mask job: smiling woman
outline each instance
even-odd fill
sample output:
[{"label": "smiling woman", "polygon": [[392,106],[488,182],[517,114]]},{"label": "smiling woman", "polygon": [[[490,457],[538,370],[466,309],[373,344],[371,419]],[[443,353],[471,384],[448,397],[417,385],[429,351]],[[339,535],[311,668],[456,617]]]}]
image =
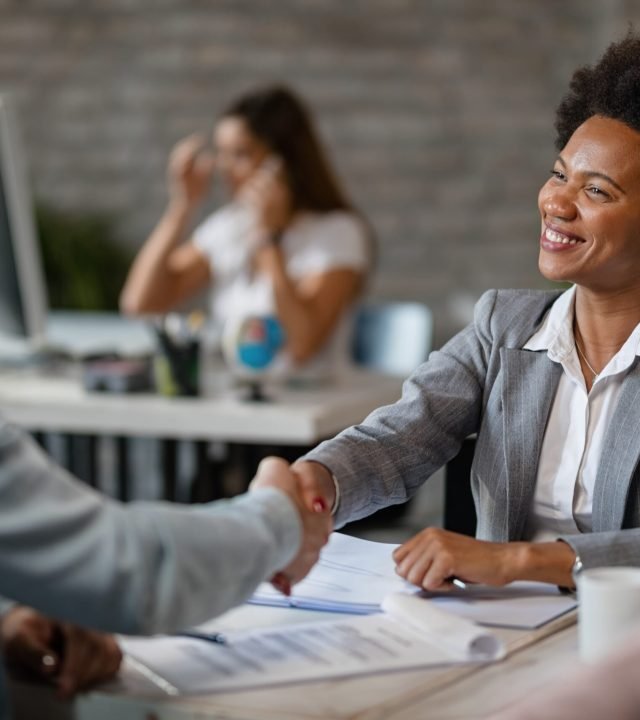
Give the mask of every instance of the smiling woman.
[{"label": "smiling woman", "polygon": [[539,269],[548,279],[574,283],[566,292],[488,291],[477,304],[474,321],[424,364],[406,381],[401,401],[372,413],[364,422],[320,446],[288,470],[315,496],[322,493],[330,506],[338,496],[336,525],[362,517],[388,504],[403,502],[442,465],[455,456],[468,434],[478,434],[470,478],[478,516],[477,539],[434,528],[426,528],[395,551],[398,573],[416,585],[432,590],[451,587],[451,578],[499,585],[523,578],[573,586],[572,570],[597,565],[640,565],[640,366],[640,37],[632,34],[610,47],[597,65],[578,69],[556,116],[559,155],[539,195],[540,216]]}]

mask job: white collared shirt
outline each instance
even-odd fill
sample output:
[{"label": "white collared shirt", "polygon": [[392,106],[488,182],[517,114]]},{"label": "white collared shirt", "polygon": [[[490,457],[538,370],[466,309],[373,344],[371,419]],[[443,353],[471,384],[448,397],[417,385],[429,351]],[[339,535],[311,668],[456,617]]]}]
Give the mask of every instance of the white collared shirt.
[{"label": "white collared shirt", "polygon": [[622,347],[597,377],[588,394],[575,345],[573,330],[575,297],[575,285],[555,301],[538,331],[525,343],[524,350],[546,351],[549,359],[562,365],[563,370],[552,405],[543,441],[538,468],[534,499],[525,530],[525,539],[537,542],[555,540],[559,535],[589,532],[592,528],[592,508],[595,479],[605,435],[617,404],[623,379],[640,351],[640,323],[636,327]]}]

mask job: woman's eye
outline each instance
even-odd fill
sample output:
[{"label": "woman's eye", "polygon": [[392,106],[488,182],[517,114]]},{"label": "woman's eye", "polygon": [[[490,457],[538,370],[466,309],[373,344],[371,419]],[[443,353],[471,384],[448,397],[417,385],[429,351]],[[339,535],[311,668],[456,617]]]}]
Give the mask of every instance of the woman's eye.
[{"label": "woman's eye", "polygon": [[608,193],[600,188],[596,186],[590,186],[585,189],[589,194],[600,199],[607,199],[610,197]]}]

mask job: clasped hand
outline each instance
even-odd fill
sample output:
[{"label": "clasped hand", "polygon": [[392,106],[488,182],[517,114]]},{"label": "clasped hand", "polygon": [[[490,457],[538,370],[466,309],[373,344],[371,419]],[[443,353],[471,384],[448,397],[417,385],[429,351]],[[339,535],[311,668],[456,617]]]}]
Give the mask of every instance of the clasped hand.
[{"label": "clasped hand", "polygon": [[276,587],[286,593],[290,590],[290,585],[303,579],[319,558],[321,548],[327,543],[333,526],[328,504],[321,494],[306,495],[297,475],[285,460],[270,456],[261,462],[257,474],[251,484],[251,489],[270,487],[277,488],[286,494],[295,506],[302,524],[302,540],[298,552],[291,562],[274,577]]},{"label": "clasped hand", "polygon": [[[517,578],[523,562],[524,543],[498,543],[482,541],[438,528],[426,528],[396,549],[393,556],[398,574],[416,586],[430,590],[448,589],[452,586],[451,579],[456,578],[470,582],[501,586]],[[277,458],[269,458],[260,468],[258,477],[268,469],[271,478],[297,485],[299,495],[297,502],[302,498],[304,507],[311,508],[315,499],[321,498],[327,507],[331,506],[335,498],[333,481],[329,472],[324,466],[314,462],[298,462],[291,466]],[[308,562],[313,558],[313,552],[307,555]],[[311,568],[307,562],[305,573]]]}]

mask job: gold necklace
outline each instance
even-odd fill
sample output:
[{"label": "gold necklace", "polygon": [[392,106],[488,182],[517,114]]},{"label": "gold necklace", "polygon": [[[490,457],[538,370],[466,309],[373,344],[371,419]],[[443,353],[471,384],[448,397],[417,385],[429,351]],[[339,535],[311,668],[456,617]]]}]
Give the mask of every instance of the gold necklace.
[{"label": "gold necklace", "polygon": [[574,336],[575,344],[579,354],[582,358],[591,372],[593,376],[592,380],[592,384],[595,383],[599,373],[595,371],[591,364],[589,362],[581,348],[576,335]]}]

